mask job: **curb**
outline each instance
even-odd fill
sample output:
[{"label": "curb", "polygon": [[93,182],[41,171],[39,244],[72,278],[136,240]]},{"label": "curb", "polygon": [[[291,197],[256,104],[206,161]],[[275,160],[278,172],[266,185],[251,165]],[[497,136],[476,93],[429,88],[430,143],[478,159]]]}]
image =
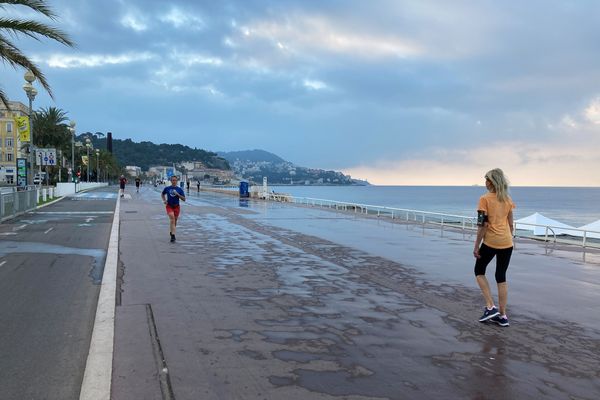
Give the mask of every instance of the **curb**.
[{"label": "curb", "polygon": [[114,339],[116,288],[120,216],[120,199],[118,196],[115,209],[101,286],[90,345],[79,400],[110,400]]}]

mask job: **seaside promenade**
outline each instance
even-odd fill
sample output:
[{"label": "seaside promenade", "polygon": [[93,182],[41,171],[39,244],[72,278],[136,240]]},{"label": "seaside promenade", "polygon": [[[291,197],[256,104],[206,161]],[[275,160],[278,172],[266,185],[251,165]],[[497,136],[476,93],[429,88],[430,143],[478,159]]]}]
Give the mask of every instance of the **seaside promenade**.
[{"label": "seaside promenade", "polygon": [[176,243],[169,243],[167,220],[158,191],[148,187],[121,203],[119,300],[117,304],[112,399],[417,399],[543,399],[596,399],[600,390],[600,322],[595,316],[600,299],[600,255],[596,252],[583,253],[580,248],[555,248],[529,241],[518,241],[509,272],[509,329],[477,322],[483,303],[473,278],[472,234],[398,223],[304,207],[242,200],[224,195],[191,192],[182,208]]},{"label": "seaside promenade", "polygon": [[[597,399],[600,392],[600,321],[595,317],[600,299],[600,252],[550,245],[519,239],[508,271],[510,328],[476,322],[482,311],[482,299],[473,277],[472,233],[456,231],[288,204],[238,199],[232,196],[192,191],[183,206],[175,244],[169,242],[168,223],[158,188],[143,187],[139,194],[128,188],[128,196],[118,202],[120,227],[118,234],[118,265],[111,392],[102,398],[117,400],[185,399],[220,400],[255,399]],[[3,356],[0,399],[76,399],[82,379],[98,288],[94,283],[99,257],[105,259],[117,188],[105,188],[71,197],[0,226],[1,241],[0,270],[3,288],[2,319]],[[44,254],[43,265],[34,259]],[[493,264],[488,276],[493,283]],[[27,311],[26,322],[18,317]],[[61,235],[47,235],[58,229]],[[45,241],[55,245],[39,247]]]}]

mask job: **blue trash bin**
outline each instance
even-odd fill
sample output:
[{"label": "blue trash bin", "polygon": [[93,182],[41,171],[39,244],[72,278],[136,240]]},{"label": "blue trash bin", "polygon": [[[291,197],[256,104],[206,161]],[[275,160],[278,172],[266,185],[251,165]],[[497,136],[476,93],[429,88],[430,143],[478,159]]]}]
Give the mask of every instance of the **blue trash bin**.
[{"label": "blue trash bin", "polygon": [[240,198],[248,198],[249,196],[249,186],[248,182],[240,182],[239,190],[240,196]]}]

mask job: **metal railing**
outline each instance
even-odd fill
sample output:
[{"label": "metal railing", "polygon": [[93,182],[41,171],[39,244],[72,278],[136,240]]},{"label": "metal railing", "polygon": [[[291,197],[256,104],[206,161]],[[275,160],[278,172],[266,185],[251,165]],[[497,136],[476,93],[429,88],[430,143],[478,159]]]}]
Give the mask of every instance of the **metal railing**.
[{"label": "metal railing", "polygon": [[16,188],[3,189],[0,193],[0,222],[28,211],[36,208],[37,204],[37,190],[35,186],[29,186],[24,190],[16,190]]},{"label": "metal railing", "polygon": [[446,225],[463,229],[476,229],[476,218],[467,216],[418,210],[365,204],[348,202],[343,202],[331,200],[314,198],[287,196],[285,201],[298,204],[314,206],[367,215],[375,215],[378,217],[387,217],[393,220],[402,220],[410,222],[416,222],[424,224],[429,223],[438,224],[442,226]]},{"label": "metal railing", "polygon": [[[393,220],[400,220],[425,224],[429,223],[439,225],[442,227],[447,226],[461,229],[462,230],[477,230],[476,217],[472,217],[450,214],[410,209],[405,209],[390,207],[338,201],[324,199],[300,197],[296,197],[288,195],[284,201],[293,203],[337,210],[337,211],[352,212],[367,215],[375,215],[378,217],[387,217]],[[578,240],[580,236],[567,234],[569,240],[565,241],[567,243],[580,245],[583,247],[600,247],[600,240],[596,241],[589,237],[589,233],[600,236],[600,231],[596,231],[574,228],[568,228],[546,225],[542,225],[518,222],[514,222],[514,227],[515,237],[533,238],[542,239],[540,235],[520,233],[516,230],[517,225],[523,225],[535,227],[541,227],[545,229],[544,241],[549,241],[549,234],[551,234],[554,242],[557,243],[557,237],[563,233],[556,234],[556,231],[561,232],[568,231],[573,233],[578,232],[582,232],[581,241]]]}]

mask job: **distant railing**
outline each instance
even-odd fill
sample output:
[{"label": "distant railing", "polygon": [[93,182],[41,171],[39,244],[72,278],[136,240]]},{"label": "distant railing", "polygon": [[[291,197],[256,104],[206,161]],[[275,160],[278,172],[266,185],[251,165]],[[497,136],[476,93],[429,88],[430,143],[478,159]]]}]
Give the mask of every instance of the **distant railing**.
[{"label": "distant railing", "polygon": [[286,200],[298,204],[316,206],[333,209],[341,211],[351,212],[368,215],[375,215],[379,217],[388,217],[393,220],[395,219],[423,223],[435,223],[443,226],[446,225],[463,229],[474,229],[476,226],[476,218],[474,217],[410,209],[405,209],[392,207],[337,201],[324,199],[288,196]]},{"label": "distant railing", "polygon": [[36,208],[37,204],[38,196],[37,188],[34,186],[29,186],[24,190],[18,190],[15,188],[3,188],[0,194],[0,222],[28,211]]},{"label": "distant railing", "polygon": [[[447,226],[461,229],[462,230],[474,230],[477,228],[476,223],[476,217],[472,217],[410,209],[405,209],[390,207],[338,201],[324,199],[300,197],[294,197],[288,195],[285,201],[304,205],[315,206],[343,211],[388,218],[424,224],[430,223],[439,225],[442,227]],[[554,243],[557,241],[557,235],[554,230],[561,232],[567,231],[582,232],[581,242],[577,239],[580,237],[573,235],[568,235],[568,243],[573,244],[579,244],[584,247],[600,247],[600,241],[595,242],[590,246],[590,239],[589,234],[598,234],[600,237],[600,231],[532,224],[519,222],[515,222],[515,236],[520,237],[542,239],[537,235],[520,233],[516,230],[517,225],[523,225],[535,227],[541,227],[545,229],[544,241],[548,241],[549,233],[552,235]]]}]

